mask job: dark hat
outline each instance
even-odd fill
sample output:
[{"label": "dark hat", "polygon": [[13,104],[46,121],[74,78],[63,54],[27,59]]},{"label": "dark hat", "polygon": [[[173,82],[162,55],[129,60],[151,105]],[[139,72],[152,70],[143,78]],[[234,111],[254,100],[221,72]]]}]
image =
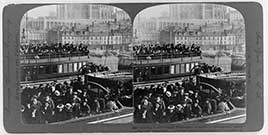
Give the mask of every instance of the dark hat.
[{"label": "dark hat", "polygon": [[31,97],[37,99],[38,98],[37,95],[33,95],[33,97]]},{"label": "dark hat", "polygon": [[145,96],[142,98],[148,100],[149,99],[148,96]]}]

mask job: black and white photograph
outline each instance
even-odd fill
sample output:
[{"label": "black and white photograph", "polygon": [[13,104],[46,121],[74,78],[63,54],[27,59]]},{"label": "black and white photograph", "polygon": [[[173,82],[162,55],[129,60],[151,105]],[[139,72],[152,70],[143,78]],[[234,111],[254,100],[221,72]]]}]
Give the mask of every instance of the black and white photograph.
[{"label": "black and white photograph", "polygon": [[163,4],[165,5],[153,6],[143,10],[136,16],[133,26],[134,30],[133,53],[133,80],[134,102],[134,123],[192,123],[196,122],[200,123],[244,123],[246,119],[246,110],[245,103],[246,93],[245,91],[246,81],[245,38],[245,26],[243,16],[235,9],[224,5],[214,4]]},{"label": "black and white photograph", "polygon": [[110,133],[125,132],[130,133],[151,132],[245,132],[254,132],[262,130],[264,126],[264,93],[265,79],[263,33],[264,29],[263,16],[263,3],[253,2],[213,2],[206,1],[198,2],[150,0],[146,1],[116,1],[112,0],[98,1],[80,1],[56,2],[7,2],[2,6],[3,40],[1,49],[2,57],[2,69],[3,99],[3,126],[7,133]]},{"label": "black and white photograph", "polygon": [[21,106],[22,122],[26,124],[60,124],[83,121],[85,124],[130,122],[133,110],[132,103],[132,76],[131,65],[123,60],[131,56],[130,45],[132,42],[132,25],[128,14],[124,11],[113,6],[97,4],[63,4],[38,7],[28,11],[23,17],[21,21],[20,44],[20,58],[21,80],[20,84],[21,88]]}]

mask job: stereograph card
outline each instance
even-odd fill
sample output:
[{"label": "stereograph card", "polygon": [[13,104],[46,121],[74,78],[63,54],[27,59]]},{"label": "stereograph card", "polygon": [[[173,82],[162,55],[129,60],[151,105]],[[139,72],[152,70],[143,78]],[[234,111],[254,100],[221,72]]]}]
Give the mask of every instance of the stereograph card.
[{"label": "stereograph card", "polygon": [[229,131],[234,132],[258,131],[263,127],[263,15],[262,6],[255,2],[150,2],[120,3],[89,3],[85,2],[80,3],[12,4],[6,5],[3,10],[3,72],[4,126],[6,131],[10,133],[68,133],[91,132],[215,132]]}]

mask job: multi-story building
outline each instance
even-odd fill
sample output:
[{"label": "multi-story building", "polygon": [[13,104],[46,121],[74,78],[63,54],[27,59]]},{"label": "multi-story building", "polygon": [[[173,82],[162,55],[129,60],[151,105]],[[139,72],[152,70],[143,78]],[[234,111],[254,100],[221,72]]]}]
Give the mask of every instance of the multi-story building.
[{"label": "multi-story building", "polygon": [[132,39],[132,33],[121,32],[113,33],[106,33],[94,32],[94,33],[86,31],[74,31],[76,32],[70,31],[63,31],[65,32],[57,31],[49,31],[48,34],[49,32],[48,37],[50,38],[47,39],[49,43],[56,43],[60,42],[64,44],[68,44],[67,43],[76,45],[80,44],[89,45],[92,49],[96,49],[97,48],[102,50],[107,49],[114,49],[123,50],[121,51],[128,49],[127,46],[128,45],[131,43]]},{"label": "multi-story building", "polygon": [[117,21],[123,21],[130,20],[130,17],[129,16],[125,11],[121,10],[116,10],[116,15],[115,13]]},{"label": "multi-story building", "polygon": [[57,5],[57,9],[56,7],[57,13],[57,17],[60,19],[83,19],[98,20],[107,21],[111,21],[113,20],[114,8],[116,7],[111,6],[95,4],[66,4],[62,5]]},{"label": "multi-story building", "polygon": [[176,20],[180,20],[187,19],[185,20],[194,19],[226,19],[226,16],[227,6],[215,4],[172,4],[170,5],[169,6],[169,15],[171,19]]},{"label": "multi-story building", "polygon": [[229,18],[229,23],[234,25],[237,26],[241,26],[242,25],[243,27],[244,23],[244,19],[241,13],[238,11],[234,9],[230,9],[228,14]]},{"label": "multi-story building", "polygon": [[204,33],[198,32],[196,33],[186,33],[182,34],[180,33],[175,35],[175,43],[177,44],[181,44],[190,45],[195,44],[200,45],[202,49],[206,50],[211,48],[218,49],[224,49],[231,50],[236,44],[236,35],[232,33]]}]

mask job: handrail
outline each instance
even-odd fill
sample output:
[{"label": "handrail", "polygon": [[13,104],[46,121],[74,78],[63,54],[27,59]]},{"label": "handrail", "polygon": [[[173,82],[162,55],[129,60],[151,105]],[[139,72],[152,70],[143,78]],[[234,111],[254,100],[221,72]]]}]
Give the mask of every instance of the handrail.
[{"label": "handrail", "polygon": [[20,59],[44,59],[59,58],[67,57],[82,56],[86,56],[89,54],[81,53],[70,53],[66,54],[50,54],[46,55],[30,54],[26,54],[20,55]]},{"label": "handrail", "polygon": [[83,54],[79,55],[69,54],[67,55],[55,55],[51,57],[52,56],[45,56],[41,58],[37,59],[39,58],[33,58],[29,59],[28,57],[28,59],[24,57],[20,57],[20,63],[24,64],[35,63],[51,62],[57,62],[62,61],[62,59],[66,60],[67,59],[71,60],[72,59],[83,59],[81,58],[85,57],[89,58],[89,55],[81,55]]}]

